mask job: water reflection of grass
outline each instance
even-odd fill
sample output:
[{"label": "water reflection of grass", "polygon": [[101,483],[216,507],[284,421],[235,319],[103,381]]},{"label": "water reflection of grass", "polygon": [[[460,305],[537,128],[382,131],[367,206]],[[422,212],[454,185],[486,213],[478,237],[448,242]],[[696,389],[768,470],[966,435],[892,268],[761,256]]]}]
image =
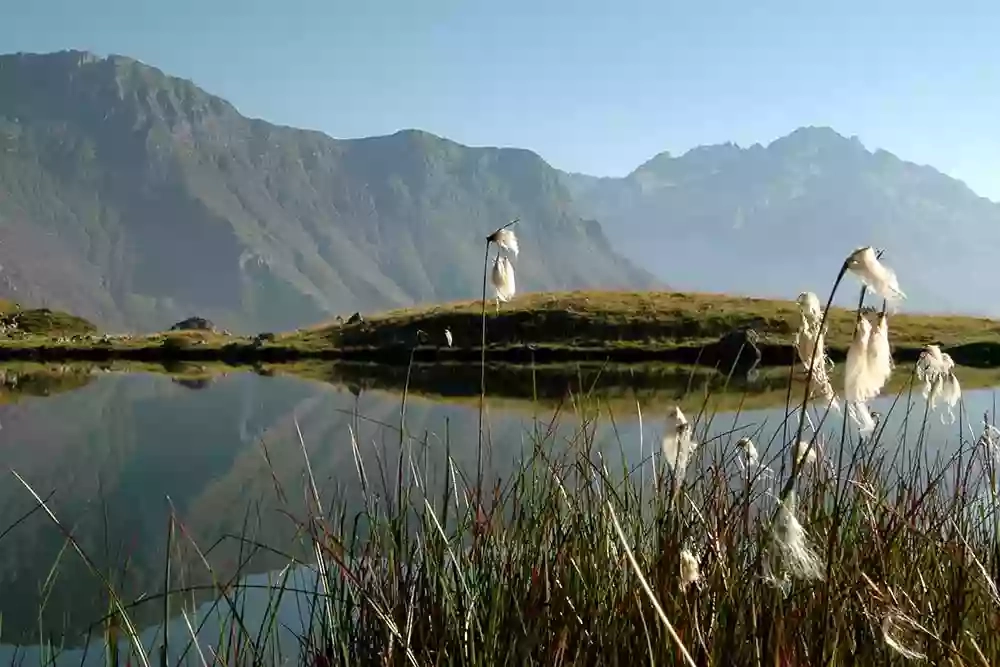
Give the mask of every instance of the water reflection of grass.
[{"label": "water reflection of grass", "polygon": [[[523,366],[497,363],[488,367],[487,389],[491,405],[511,409],[531,409],[535,403],[552,406],[563,403],[572,396],[596,399],[616,412],[634,412],[637,399],[643,409],[655,413],[677,402],[684,410],[699,409],[704,403],[710,410],[723,412],[741,409],[765,409],[785,405],[788,397],[788,383],[791,378],[793,400],[800,399],[804,390],[804,374],[796,370],[790,379],[788,368],[765,368],[752,382],[737,374],[730,376],[705,367],[665,364],[622,365],[612,364]],[[480,366],[464,364],[415,364],[408,368],[371,364],[334,363],[330,364],[293,364],[269,366],[268,372],[289,374],[342,386],[356,393],[365,390],[380,390],[401,394],[405,387],[411,396],[479,407]],[[957,374],[965,389],[1000,386],[1000,370],[959,367]],[[887,388],[888,392],[900,392],[911,384],[910,367],[902,366],[891,378]],[[839,368],[832,374],[835,385],[843,384]]]},{"label": "water reflection of grass", "polygon": [[207,383],[231,373],[253,370],[252,366],[239,366],[218,362],[201,363],[197,362],[144,362],[116,360],[98,364],[87,362],[57,363],[22,362],[8,362],[0,364],[0,392],[6,391],[15,395],[33,395],[42,396],[75,389],[87,385],[96,374],[106,372],[129,373],[150,373],[167,375],[176,380],[193,384],[199,382]]},{"label": "water reflection of grass", "polygon": [[[270,469],[301,467],[300,485],[290,488],[274,478],[276,498],[308,497],[311,505],[287,515],[295,536],[313,548],[310,560],[291,556],[263,593],[240,583],[240,567],[225,573],[202,561],[220,603],[222,628],[206,641],[221,664],[607,664],[646,663],[687,664],[890,664],[902,648],[934,664],[981,665],[1000,652],[1000,637],[995,632],[996,590],[990,573],[1000,566],[996,498],[983,493],[993,445],[968,440],[955,457],[929,466],[926,441],[904,456],[894,445],[895,433],[858,448],[828,442],[823,463],[810,468],[799,482],[795,529],[770,530],[775,486],[770,477],[752,477],[734,463],[733,448],[701,447],[674,495],[661,475],[654,489],[648,464],[637,474],[614,458],[596,458],[595,429],[585,425],[568,443],[544,424],[530,433],[524,461],[504,479],[476,482],[476,470],[455,470],[453,458],[434,458],[420,446],[426,434],[399,433],[399,449],[366,468],[359,453],[354,466],[365,494],[360,516],[319,492],[308,460],[265,461]],[[721,410],[729,394],[750,397],[787,396],[787,375],[767,371],[753,384],[720,391],[720,377],[667,366],[648,368],[579,368],[574,377],[563,367],[526,369],[540,401],[566,395],[566,377],[581,402],[629,406],[635,393],[648,403],[706,392],[711,411]],[[114,654],[116,637],[133,633],[126,621],[141,607],[163,609],[163,625],[193,592],[171,556],[164,561],[163,590],[113,604],[102,624]],[[376,368],[295,368],[299,374],[360,389],[399,389],[391,372],[379,387]],[[430,397],[462,396],[469,379],[447,367],[451,382],[433,394],[434,371],[412,368],[408,389]],[[273,639],[288,628],[275,611],[284,599],[300,610],[297,640],[278,645]],[[513,402],[525,369],[490,368],[490,392],[509,387]],[[174,626],[165,663],[174,664],[197,630]],[[194,545],[181,524],[170,524],[168,543],[199,554],[216,545]],[[242,548],[290,555],[289,544],[258,544],[249,530],[236,538]],[[309,567],[322,582],[321,591],[303,589],[287,573]],[[996,383],[996,377],[979,371],[961,373],[967,388]],[[697,577],[681,581],[684,552],[697,563]],[[251,621],[245,597],[256,592],[264,612]],[[329,445],[359,452],[370,444],[347,439]],[[778,540],[797,540],[795,554],[773,549]],[[900,368],[886,394],[906,383],[905,369]],[[769,466],[776,471],[788,454],[783,444]],[[430,485],[435,469],[447,471],[441,488]],[[844,464],[835,476],[830,465],[842,454]],[[802,552],[810,556],[808,577],[801,566]],[[446,453],[456,445],[443,433]]]},{"label": "water reflection of grass", "polygon": [[[634,411],[636,399],[645,411],[656,413],[677,402],[685,410],[700,409],[703,404],[716,411],[774,408],[785,404],[788,394],[788,368],[764,368],[752,382],[739,374],[729,376],[709,368],[674,364],[597,364],[535,365],[493,364],[487,368],[489,404],[506,409],[530,409],[536,404],[552,407],[574,397],[595,399],[616,412]],[[263,375],[288,375],[342,387],[356,393],[373,389],[401,395],[405,387],[412,398],[478,406],[480,373],[478,364],[414,364],[408,368],[393,365],[305,362],[251,366],[235,366],[222,363],[156,363],[117,361],[99,365],[17,363],[0,365],[0,400],[14,400],[23,395],[47,395],[86,386],[94,372],[152,373],[169,375],[178,384],[198,390],[231,373],[254,372]],[[965,390],[1000,386],[1000,369],[958,367],[958,376]],[[895,393],[909,387],[911,366],[900,366],[889,381],[888,390]],[[797,368],[791,379],[793,400],[804,392],[803,375]],[[833,374],[834,385],[842,385],[841,366]]]},{"label": "water reflection of grass", "polygon": [[26,397],[47,396],[77,389],[87,385],[92,379],[88,368],[32,364],[12,364],[0,366],[0,404],[16,403]]}]

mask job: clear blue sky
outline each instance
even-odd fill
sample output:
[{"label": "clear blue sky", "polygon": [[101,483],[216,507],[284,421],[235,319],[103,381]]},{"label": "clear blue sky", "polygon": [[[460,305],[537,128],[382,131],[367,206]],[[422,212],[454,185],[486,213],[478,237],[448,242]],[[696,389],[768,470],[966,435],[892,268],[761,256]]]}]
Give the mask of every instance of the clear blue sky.
[{"label": "clear blue sky", "polygon": [[661,150],[680,153],[696,145],[731,140],[743,145],[766,143],[802,125],[828,125],[846,135],[857,135],[870,148],[880,147],[963,179],[981,194],[1000,201],[1000,2],[884,1],[628,1],[326,0],[35,0],[9,1],[0,21],[0,51],[50,51],[73,48],[132,56],[231,100],[244,114],[283,124],[318,129],[338,138],[382,134],[414,126],[469,144],[530,147],[559,168],[601,175],[622,175]]}]

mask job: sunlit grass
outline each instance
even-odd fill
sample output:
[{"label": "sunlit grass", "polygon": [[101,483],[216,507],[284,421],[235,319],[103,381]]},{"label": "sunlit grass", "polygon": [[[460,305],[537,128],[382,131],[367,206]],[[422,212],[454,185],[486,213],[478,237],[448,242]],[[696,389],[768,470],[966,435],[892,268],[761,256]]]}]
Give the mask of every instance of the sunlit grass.
[{"label": "sunlit grass", "polygon": [[[795,302],[705,293],[595,291],[591,292],[531,293],[518,296],[501,307],[499,315],[489,314],[488,338],[493,347],[508,344],[558,345],[581,348],[658,347],[706,344],[735,329],[752,326],[761,336],[764,343],[790,344],[798,323],[798,311]],[[374,345],[415,341],[418,328],[427,333],[429,345],[444,345],[443,330],[450,327],[457,347],[477,347],[480,339],[480,301],[476,300],[397,310],[368,316],[363,324],[329,323],[280,336],[279,341],[308,347],[327,345],[334,341],[342,345]],[[903,313],[893,317],[893,345],[898,348],[918,348],[934,342],[946,347],[978,342],[1000,343],[1000,322],[984,318],[953,315],[926,315]],[[827,341],[831,349],[847,349],[853,331],[854,311],[834,307],[830,313]]]},{"label": "sunlit grass", "polygon": [[[760,336],[760,345],[773,351],[790,347],[799,318],[794,302],[712,294],[660,292],[605,292],[530,293],[518,296],[489,315],[486,342],[492,360],[525,361],[535,354],[542,361],[593,359],[599,360],[695,362],[699,350],[736,331],[752,327]],[[262,338],[205,331],[183,331],[133,335],[64,335],[56,330],[0,339],[0,358],[89,359],[228,361],[233,363],[286,362],[306,358],[365,358],[405,366],[411,351],[416,350],[416,358],[477,362],[481,343],[482,301],[476,300],[397,310],[369,315],[361,323],[329,322],[295,331],[272,333]],[[912,359],[925,344],[938,343],[961,364],[984,367],[1000,367],[1000,321],[966,316],[935,316],[903,313],[892,317],[892,345],[898,357]],[[835,356],[843,356],[853,331],[853,313],[836,307],[830,312],[827,348]],[[789,359],[771,353],[764,364],[784,363]],[[445,328],[453,333],[454,347],[446,346]],[[710,354],[704,361],[713,365]]]}]

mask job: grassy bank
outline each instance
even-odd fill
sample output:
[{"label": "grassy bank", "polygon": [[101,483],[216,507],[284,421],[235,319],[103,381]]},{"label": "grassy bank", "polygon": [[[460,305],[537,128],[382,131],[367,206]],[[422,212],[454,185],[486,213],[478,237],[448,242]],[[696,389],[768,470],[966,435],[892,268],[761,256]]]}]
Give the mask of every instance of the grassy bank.
[{"label": "grassy bank", "polygon": [[[491,305],[487,319],[487,356],[492,361],[549,363],[610,360],[627,364],[654,361],[725,367],[732,363],[732,350],[718,343],[720,337],[743,328],[753,328],[759,335],[764,366],[786,365],[792,361],[791,344],[798,321],[797,307],[791,302],[706,294],[609,292],[531,293],[516,298],[495,314]],[[380,313],[354,323],[334,323],[256,338],[196,331],[125,337],[32,335],[0,341],[0,359],[47,360],[72,359],[99,361],[111,359],[217,361],[243,364],[317,359],[367,361],[405,365],[412,361],[479,362],[481,341],[481,306],[479,300]],[[1000,367],[1000,322],[975,317],[899,314],[889,320],[895,358],[899,361],[914,361],[924,345],[937,342],[962,366]],[[828,346],[832,359],[842,359],[850,340],[855,315],[836,308],[830,312]],[[452,331],[454,347],[446,347],[444,329]]]},{"label": "grassy bank", "polygon": [[[487,312],[488,345],[558,345],[578,349],[631,347],[663,348],[709,344],[734,329],[755,328],[764,344],[791,345],[800,317],[795,302],[712,294],[664,292],[568,292],[525,294],[502,306],[496,315],[491,301]],[[480,344],[481,304],[478,300],[386,312],[369,317],[364,323],[324,325],[292,334],[298,344],[321,346],[334,340],[343,347],[388,346],[416,340],[417,329],[427,332],[430,345],[444,345],[444,328],[451,328],[457,348],[478,348]],[[1000,344],[1000,321],[977,317],[922,315],[901,313],[891,318],[893,343],[900,349],[914,349],[933,342],[951,347],[978,342]],[[830,311],[828,341],[834,349],[846,350],[854,328],[855,311],[835,308]]]},{"label": "grassy bank", "polygon": [[[546,418],[524,430],[524,458],[507,475],[476,482],[476,471],[456,467],[449,452],[476,444],[450,442],[447,430],[433,437],[407,429],[405,408],[380,444],[353,442],[348,434],[330,447],[356,448],[356,467],[342,472],[360,478],[364,495],[352,510],[315,480],[305,457],[293,466],[306,473],[291,487],[275,476],[276,497],[310,496],[312,510],[289,511],[300,544],[313,558],[289,558],[266,592],[244,581],[241,569],[201,571],[223,625],[201,638],[201,655],[191,641],[206,616],[190,610],[192,566],[166,558],[160,591],[145,591],[139,599],[109,601],[109,615],[95,625],[124,663],[129,622],[141,610],[171,619],[183,608],[188,620],[172,624],[164,664],[175,664],[185,654],[193,664],[486,665],[692,664],[705,665],[796,664],[905,664],[901,651],[921,656],[930,664],[987,666],[1000,650],[995,627],[1000,599],[993,582],[1000,564],[997,530],[999,500],[989,490],[998,450],[995,442],[978,441],[982,425],[956,424],[957,442],[944,449],[922,437],[921,406],[901,432],[884,432],[861,444],[850,430],[845,439],[824,439],[819,458],[797,481],[797,517],[815,554],[817,578],[798,576],[775,545],[773,495],[787,476],[788,450],[780,428],[755,436],[763,467],[746,472],[735,443],[741,431],[708,440],[709,412],[694,427],[699,445],[674,497],[657,441],[609,448],[597,442],[597,420],[612,416],[586,391],[575,404],[573,437],[566,440]],[[252,536],[230,535],[244,562],[262,551],[283,554],[304,550],[286,544],[262,544]],[[279,605],[290,605],[302,623],[293,642],[279,643],[276,638],[288,628],[276,617]],[[166,544],[200,553],[216,546],[192,544],[182,524],[174,521]],[[697,563],[698,577],[684,585],[681,555],[686,549]],[[157,641],[144,643],[150,664],[160,664]],[[307,586],[290,571],[304,570],[321,583]],[[266,608],[261,623],[250,622],[250,604]],[[901,412],[912,386],[900,386]],[[634,417],[623,409],[614,419]]]}]

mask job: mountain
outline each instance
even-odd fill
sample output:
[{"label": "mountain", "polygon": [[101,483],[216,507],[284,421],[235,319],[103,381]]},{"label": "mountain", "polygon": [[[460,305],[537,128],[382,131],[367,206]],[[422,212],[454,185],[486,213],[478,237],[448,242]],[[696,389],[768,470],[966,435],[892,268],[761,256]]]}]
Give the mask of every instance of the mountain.
[{"label": "mountain", "polygon": [[[662,152],[623,178],[599,178],[578,174],[563,174],[563,180],[583,214],[601,220],[617,249],[676,288],[791,298],[807,288],[826,296],[843,259],[856,247],[870,244],[886,250],[885,262],[896,270],[907,297],[906,310],[1000,315],[1000,301],[996,301],[996,248],[1000,248],[1000,205],[978,196],[961,182],[928,167],[906,162],[883,150],[870,151],[856,138],[846,138],[829,128],[804,127],[763,147],[759,143],[744,149],[732,143],[698,147],[677,157]],[[851,280],[851,289],[842,291],[842,304],[858,298]]]},{"label": "mountain", "polygon": [[340,314],[425,302],[477,297],[481,292],[485,235],[516,216],[522,252],[516,266],[520,291],[585,287],[650,287],[657,281],[615,252],[596,220],[580,218],[559,173],[533,152],[516,149],[472,148],[420,131],[402,131],[390,136],[345,140],[243,117],[229,102],[130,58],[71,51],[45,55],[17,54],[0,58],[0,297],[67,310],[109,328],[161,329],[184,317],[199,315],[235,330],[288,329]]}]

